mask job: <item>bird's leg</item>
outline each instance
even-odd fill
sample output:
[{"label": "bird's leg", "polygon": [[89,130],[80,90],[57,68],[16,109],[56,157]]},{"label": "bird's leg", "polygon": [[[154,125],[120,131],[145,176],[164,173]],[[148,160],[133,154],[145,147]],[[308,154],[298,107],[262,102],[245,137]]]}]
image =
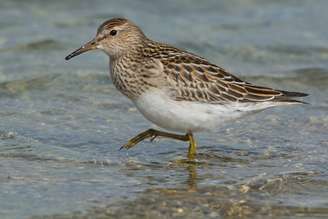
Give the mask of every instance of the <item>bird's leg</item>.
[{"label": "bird's leg", "polygon": [[196,156],[196,150],[197,144],[195,139],[194,138],[192,133],[190,132],[186,134],[188,136],[189,146],[187,158],[190,160],[194,160]]},{"label": "bird's leg", "polygon": [[123,145],[120,149],[126,148],[124,149],[129,149],[133,147],[140,142],[148,138],[154,139],[157,137],[163,137],[170,138],[183,141],[190,141],[190,139],[189,134],[184,135],[180,135],[166,132],[160,131],[153,129],[149,129],[143,132],[142,132],[131,139],[129,140],[127,144]]},{"label": "bird's leg", "polygon": [[187,158],[190,160],[194,160],[196,156],[196,150],[197,144],[191,132],[184,135],[175,134],[166,132],[160,131],[153,129],[149,129],[145,131],[140,133],[128,141],[128,143],[122,146],[120,149],[124,149],[122,148],[128,149],[132,148],[140,142],[148,138],[152,140],[156,138],[157,137],[164,137],[182,141],[189,141],[189,146]]}]

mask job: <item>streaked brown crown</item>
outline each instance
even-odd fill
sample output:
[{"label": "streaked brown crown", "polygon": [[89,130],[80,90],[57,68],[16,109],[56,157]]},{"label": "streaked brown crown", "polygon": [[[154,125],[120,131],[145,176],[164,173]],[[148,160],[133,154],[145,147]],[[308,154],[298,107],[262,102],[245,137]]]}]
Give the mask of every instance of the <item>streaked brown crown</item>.
[{"label": "streaked brown crown", "polygon": [[[105,51],[109,56],[116,57],[135,49],[141,46],[142,43],[146,38],[141,29],[136,25],[132,22],[124,18],[114,18],[104,22],[104,23],[100,25],[97,31],[96,41],[99,45],[98,49],[99,48]],[[111,34],[113,30],[117,33],[115,35]]]},{"label": "streaked brown crown", "polygon": [[115,18],[108,20],[102,23],[98,28],[97,33],[99,33],[103,30],[106,29],[110,29],[117,26],[120,26],[129,22],[127,19],[123,18]]}]

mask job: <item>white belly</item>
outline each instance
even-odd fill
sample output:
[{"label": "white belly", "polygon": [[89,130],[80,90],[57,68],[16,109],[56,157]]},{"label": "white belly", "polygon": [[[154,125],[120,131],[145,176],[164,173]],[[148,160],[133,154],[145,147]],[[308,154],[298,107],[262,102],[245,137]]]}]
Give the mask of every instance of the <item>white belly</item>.
[{"label": "white belly", "polygon": [[213,129],[214,128],[224,124],[225,122],[239,117],[248,112],[247,107],[241,107],[240,104],[225,105],[215,104],[200,103],[188,101],[176,101],[172,99],[162,91],[156,90],[144,94],[136,100],[134,102],[139,111],[149,120],[158,126],[166,129],[181,132],[186,132],[190,131],[194,132]]}]

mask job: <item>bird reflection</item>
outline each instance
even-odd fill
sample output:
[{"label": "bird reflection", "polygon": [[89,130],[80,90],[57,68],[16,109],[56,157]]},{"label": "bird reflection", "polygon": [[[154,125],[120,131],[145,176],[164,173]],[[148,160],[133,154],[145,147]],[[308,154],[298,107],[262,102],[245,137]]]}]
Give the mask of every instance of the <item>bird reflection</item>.
[{"label": "bird reflection", "polygon": [[197,164],[189,164],[186,168],[186,169],[188,172],[188,178],[186,182],[187,182],[188,187],[188,191],[191,192],[196,192],[197,190],[197,182],[198,178],[197,171]]}]

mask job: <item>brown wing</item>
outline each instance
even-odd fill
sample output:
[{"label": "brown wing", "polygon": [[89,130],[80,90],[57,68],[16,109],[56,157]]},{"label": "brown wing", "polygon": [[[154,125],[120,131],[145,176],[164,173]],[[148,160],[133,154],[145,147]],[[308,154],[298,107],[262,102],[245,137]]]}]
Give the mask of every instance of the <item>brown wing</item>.
[{"label": "brown wing", "polygon": [[175,98],[177,100],[195,101],[219,104],[222,104],[232,102],[262,102],[266,101],[285,102],[301,102],[301,101],[290,99],[292,97],[306,96],[307,94],[277,90],[270,88],[253,85],[240,79],[217,66],[212,64],[200,57],[187,53],[182,53],[169,57],[161,57],[164,72],[167,76],[174,92]]}]

